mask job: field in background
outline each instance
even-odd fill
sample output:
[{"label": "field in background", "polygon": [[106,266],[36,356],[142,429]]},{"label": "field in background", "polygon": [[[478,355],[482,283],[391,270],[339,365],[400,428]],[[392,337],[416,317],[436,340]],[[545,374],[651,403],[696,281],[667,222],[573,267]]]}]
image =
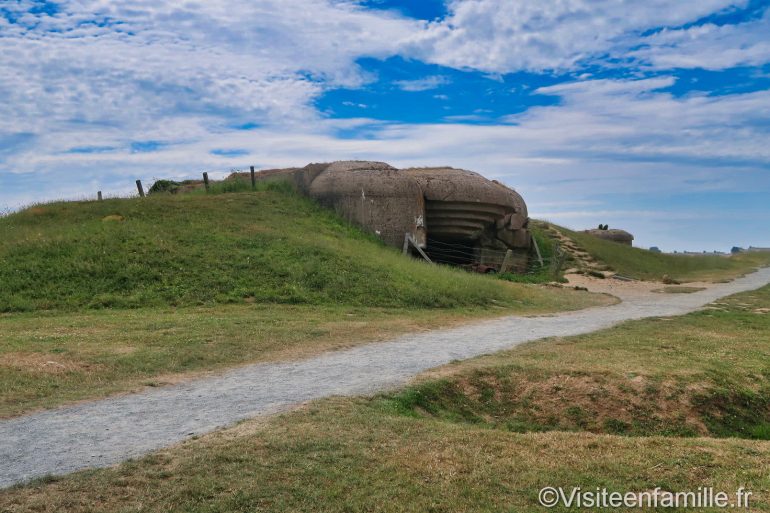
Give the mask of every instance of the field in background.
[{"label": "field in background", "polygon": [[408,511],[539,511],[538,492],[542,487],[605,487],[612,491],[695,491],[704,486],[731,493],[741,487],[753,492],[751,511],[770,511],[770,445],[769,438],[770,402],[768,351],[770,336],[770,286],[713,303],[708,309],[681,317],[634,321],[594,334],[532,343],[513,350],[440,368],[406,389],[366,399],[331,399],[312,403],[302,410],[267,420],[254,420],[114,468],[40,480],[35,484],[0,493],[0,510],[21,511],[191,511]]},{"label": "field in background", "polygon": [[605,264],[614,271],[622,275],[642,280],[661,281],[665,275],[682,282],[705,281],[717,282],[736,278],[759,267],[770,265],[770,253],[744,253],[730,256],[708,255],[683,255],[656,253],[597,238],[585,233],[572,231],[562,227],[557,229],[573,240],[595,259]]}]

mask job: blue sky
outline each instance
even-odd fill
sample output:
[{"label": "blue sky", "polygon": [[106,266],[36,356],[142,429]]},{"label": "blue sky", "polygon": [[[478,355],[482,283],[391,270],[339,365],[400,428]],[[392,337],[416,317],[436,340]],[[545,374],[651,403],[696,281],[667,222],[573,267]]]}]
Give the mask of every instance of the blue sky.
[{"label": "blue sky", "polygon": [[656,245],[668,250],[725,250],[734,245],[770,245],[770,0],[701,0],[694,2],[611,0],[544,2],[537,0],[272,0],[189,2],[74,0],[49,1],[9,0],[0,4],[0,211],[51,199],[131,194],[134,180],[226,175],[232,168],[289,166],[343,159],[383,160],[397,166],[448,165],[474,170],[520,190],[534,215],[580,229],[605,223],[632,231],[641,247]]}]

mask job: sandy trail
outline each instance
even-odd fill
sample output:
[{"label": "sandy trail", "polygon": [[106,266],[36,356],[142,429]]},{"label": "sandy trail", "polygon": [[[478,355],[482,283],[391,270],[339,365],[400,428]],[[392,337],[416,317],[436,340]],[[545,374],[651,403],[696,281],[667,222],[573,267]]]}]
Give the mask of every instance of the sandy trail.
[{"label": "sandy trail", "polygon": [[707,290],[690,294],[655,294],[608,280],[590,285],[609,288],[624,301],[616,305],[541,317],[507,317],[446,330],[438,330],[328,353],[300,361],[249,365],[215,376],[130,395],[90,402],[29,415],[0,422],[0,488],[48,474],[62,474],[90,467],[103,467],[174,444],[194,434],[202,434],[247,418],[276,412],[301,402],[334,395],[362,395],[401,385],[420,372],[457,360],[494,352],[544,337],[577,335],[609,327],[626,320],[685,314],[727,295],[758,288],[770,282],[770,267],[729,283],[713,285]]}]

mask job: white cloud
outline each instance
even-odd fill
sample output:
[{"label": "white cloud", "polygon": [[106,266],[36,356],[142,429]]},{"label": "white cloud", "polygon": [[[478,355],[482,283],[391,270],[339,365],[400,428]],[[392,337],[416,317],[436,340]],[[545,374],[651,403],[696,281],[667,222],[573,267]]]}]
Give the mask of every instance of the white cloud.
[{"label": "white cloud", "polygon": [[723,9],[747,5],[747,0],[700,0],[696,2],[672,2],[665,0],[650,0],[641,2],[636,0],[565,0],[557,2],[544,2],[537,0],[456,0],[450,3],[451,14],[444,20],[430,24],[428,29],[413,36],[411,52],[419,58],[451,67],[475,69],[493,73],[502,73],[523,70],[575,70],[581,61],[599,58],[618,48],[626,49],[637,41],[644,31],[664,27],[677,27]]},{"label": "white cloud", "polygon": [[719,70],[739,66],[757,66],[770,62],[770,9],[759,19],[737,24],[723,25],[706,24],[683,29],[661,31],[644,38],[640,42],[642,48],[629,52],[628,56],[658,69],[687,68],[697,68]]},{"label": "white cloud", "polygon": [[425,77],[420,79],[395,81],[394,84],[402,90],[410,92],[417,92],[435,89],[444,85],[451,83],[451,81],[448,77],[439,75]]},{"label": "white cloud", "polygon": [[[310,103],[326,88],[356,87],[373,78],[353,63],[360,56],[385,57],[395,52],[398,42],[422,26],[420,22],[397,17],[392,13],[367,11],[350,1],[316,0],[262,0],[245,3],[234,0],[198,3],[175,1],[170,2],[85,0],[61,1],[59,13],[24,14],[13,24],[2,17],[0,44],[0,135],[26,133],[62,143],[57,152],[96,138],[106,145],[119,145],[136,138],[146,140],[164,125],[177,127],[171,140],[184,140],[238,121],[290,125],[316,122],[318,114]],[[17,7],[18,15],[30,7],[24,1]]]},{"label": "white cloud", "polygon": [[509,121],[527,127],[526,137],[546,137],[559,153],[590,154],[617,159],[715,160],[739,162],[752,161],[770,164],[770,148],[766,143],[769,135],[766,120],[770,114],[770,90],[723,96],[693,95],[678,98],[658,90],[672,84],[673,79],[665,77],[634,81],[593,80],[542,88],[537,93],[561,96],[560,106],[533,108],[523,114],[510,117]]}]

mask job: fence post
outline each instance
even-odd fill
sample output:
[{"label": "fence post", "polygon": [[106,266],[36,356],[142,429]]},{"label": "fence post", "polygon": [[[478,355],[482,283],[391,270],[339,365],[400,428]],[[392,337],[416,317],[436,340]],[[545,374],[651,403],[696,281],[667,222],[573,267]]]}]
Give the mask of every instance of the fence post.
[{"label": "fence post", "polygon": [[531,239],[539,262],[539,263],[542,269],[544,267],[544,263],[540,250],[539,246],[535,237],[533,235]]},{"label": "fence post", "polygon": [[510,270],[512,258],[513,258],[513,253],[511,249],[508,249],[505,254],[504,258],[499,271],[501,275],[502,274],[506,273]]},{"label": "fence post", "polygon": [[138,192],[140,197],[145,197],[145,193],[143,188],[141,180],[136,180],[136,184]]},{"label": "fence post", "polygon": [[256,190],[256,181],[255,170],[254,166],[250,166],[250,172],[251,180],[252,190]]},{"label": "fence post", "polygon": [[209,191],[209,179],[208,174],[207,172],[203,172],[203,175],[204,185],[207,192]]},{"label": "fence post", "polygon": [[98,191],[97,196],[98,201],[102,201],[103,200],[102,191]]},{"label": "fence post", "polygon": [[406,254],[410,243],[422,257],[429,263],[433,263],[429,257],[418,245],[410,233],[406,233],[403,251],[405,255]]}]

